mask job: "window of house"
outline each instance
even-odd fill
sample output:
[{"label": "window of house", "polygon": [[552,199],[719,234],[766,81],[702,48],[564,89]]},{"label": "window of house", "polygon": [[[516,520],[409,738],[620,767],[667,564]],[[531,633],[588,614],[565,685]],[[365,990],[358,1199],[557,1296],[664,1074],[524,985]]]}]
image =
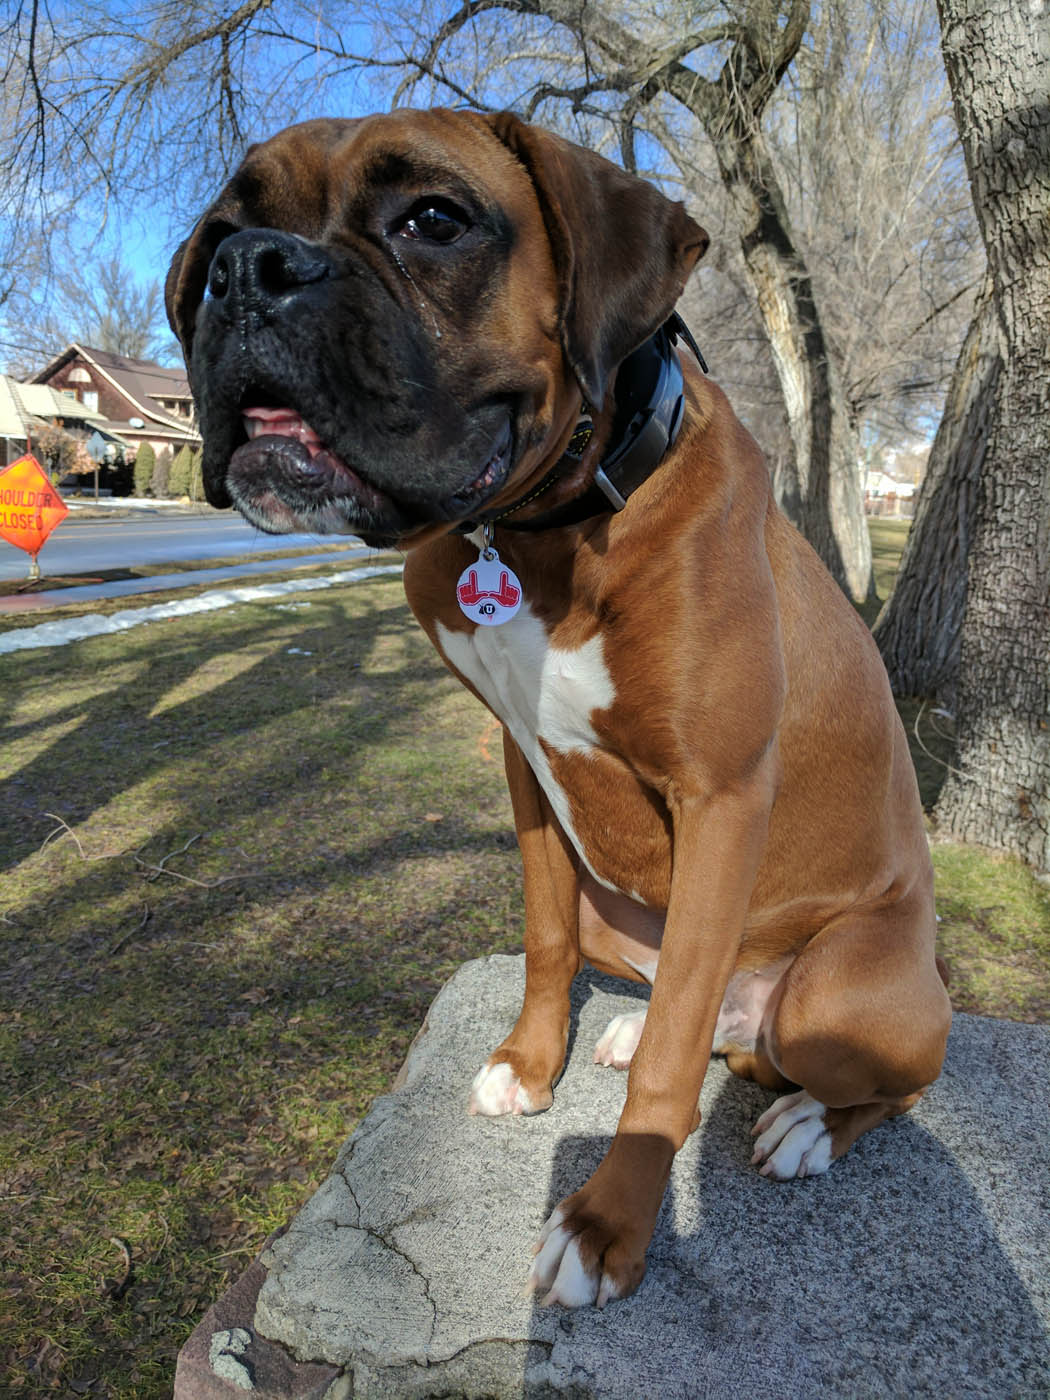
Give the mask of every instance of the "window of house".
[{"label": "window of house", "polygon": [[99,398],[98,391],[91,389],[84,389],[82,400],[84,406],[91,412],[97,412],[99,405]]}]

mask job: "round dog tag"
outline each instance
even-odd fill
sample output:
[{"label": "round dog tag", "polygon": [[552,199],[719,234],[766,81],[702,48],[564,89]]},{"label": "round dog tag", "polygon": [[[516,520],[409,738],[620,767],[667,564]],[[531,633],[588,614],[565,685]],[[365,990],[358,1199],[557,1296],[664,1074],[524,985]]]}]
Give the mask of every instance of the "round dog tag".
[{"label": "round dog tag", "polygon": [[519,579],[509,567],[501,562],[495,549],[488,547],[482,551],[476,562],[463,571],[457,585],[457,599],[461,610],[467,618],[480,625],[497,626],[510,621],[517,613],[522,603],[522,589]]}]

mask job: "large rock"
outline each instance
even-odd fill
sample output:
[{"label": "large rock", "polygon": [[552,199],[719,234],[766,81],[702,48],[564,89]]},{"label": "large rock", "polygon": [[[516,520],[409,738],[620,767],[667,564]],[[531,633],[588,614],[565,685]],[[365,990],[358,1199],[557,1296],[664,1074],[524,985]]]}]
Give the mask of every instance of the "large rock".
[{"label": "large rock", "polygon": [[622,1107],[626,1076],[592,1064],[592,1046],[612,1016],[639,1004],[626,985],[587,972],[577,979],[570,1058],[552,1110],[533,1119],[468,1118],[464,1107],[475,1070],[513,1022],[523,988],[523,959],[496,956],[463,967],[436,999],[395,1092],[379,1100],[339,1155],[332,1174],[245,1280],[202,1322],[179,1362],[177,1400],[224,1396],[485,1397],[751,1397],[1045,1396],[1050,1390],[1048,1267],[1050,1236],[1050,1033],[1045,1028],[958,1016],[943,1076],[914,1112],[866,1135],[826,1176],[776,1185],[749,1166],[752,1123],[773,1096],[712,1063],[702,1097],[703,1122],[676,1160],[639,1292],[602,1310],[542,1309],[524,1290],[533,1239],[553,1205],[584,1181],[601,1158]]}]

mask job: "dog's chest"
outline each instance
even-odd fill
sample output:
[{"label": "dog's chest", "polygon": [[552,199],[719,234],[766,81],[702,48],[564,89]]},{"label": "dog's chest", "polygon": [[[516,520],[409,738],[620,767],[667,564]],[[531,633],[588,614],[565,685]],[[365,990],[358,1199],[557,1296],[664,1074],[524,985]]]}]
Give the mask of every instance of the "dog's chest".
[{"label": "dog's chest", "polygon": [[[477,627],[473,633],[454,632],[437,623],[438,645],[452,666],[473,685],[511,734],[529,762],[559,820],[583,860],[591,869],[586,836],[572,810],[571,796],[555,776],[549,755],[596,755],[600,742],[594,727],[594,712],[610,709],[615,699],[615,688],[605,661],[600,632],[577,649],[565,650],[552,646],[545,627],[525,604],[513,620],[499,627]],[[592,867],[592,874],[609,884]]]}]

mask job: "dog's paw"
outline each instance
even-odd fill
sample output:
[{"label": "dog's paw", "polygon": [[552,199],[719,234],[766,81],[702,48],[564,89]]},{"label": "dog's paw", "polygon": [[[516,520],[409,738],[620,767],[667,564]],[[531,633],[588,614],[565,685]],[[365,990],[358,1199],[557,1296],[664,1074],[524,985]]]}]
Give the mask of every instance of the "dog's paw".
[{"label": "dog's paw", "polygon": [[524,1087],[510,1064],[504,1061],[483,1066],[473,1081],[468,1108],[469,1114],[491,1117],[510,1115],[528,1115],[542,1111],[550,1103],[539,1103]]},{"label": "dog's paw", "polygon": [[623,1070],[628,1067],[640,1040],[646,1017],[646,1011],[636,1013],[620,1015],[613,1018],[597,1043],[594,1052],[594,1063]]},{"label": "dog's paw", "polygon": [[803,1090],[779,1098],[759,1117],[752,1131],[757,1137],[752,1164],[762,1163],[761,1174],[781,1181],[820,1174],[828,1170],[832,1160],[832,1139],[826,1125],[826,1107]]},{"label": "dog's paw", "polygon": [[531,1291],[545,1290],[539,1301],[541,1306],[560,1304],[566,1307],[604,1306],[606,1302],[627,1295],[636,1284],[626,1287],[611,1274],[602,1269],[601,1234],[593,1225],[581,1227],[571,1211],[568,1202],[563,1202],[553,1213],[543,1227],[535,1248],[535,1258],[530,1271],[528,1286]]}]

